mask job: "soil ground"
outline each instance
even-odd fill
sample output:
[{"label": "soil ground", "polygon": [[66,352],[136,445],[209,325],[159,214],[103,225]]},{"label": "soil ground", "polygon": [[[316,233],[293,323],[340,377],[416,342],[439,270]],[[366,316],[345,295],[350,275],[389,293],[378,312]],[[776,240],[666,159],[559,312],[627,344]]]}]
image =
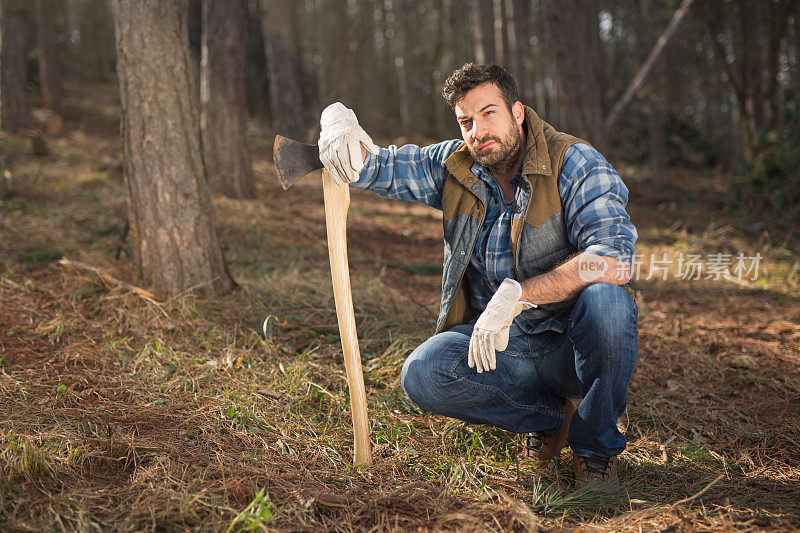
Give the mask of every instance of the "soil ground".
[{"label": "soil ground", "polygon": [[[257,200],[213,199],[218,228],[229,268],[240,289],[222,298],[201,301],[190,292],[152,299],[83,268],[57,263],[63,257],[96,267],[103,274],[134,284],[129,242],[120,243],[126,215],[115,87],[102,84],[71,88],[63,131],[42,135],[50,153],[34,157],[29,136],[0,133],[1,154],[14,179],[14,192],[0,204],[0,525],[3,531],[476,530],[596,530],[607,531],[750,530],[791,531],[800,528],[800,275],[798,229],[779,230],[757,214],[740,213],[725,206],[726,175],[675,170],[655,175],[636,165],[618,167],[630,189],[629,211],[639,230],[640,270],[637,277],[640,353],[622,425],[630,442],[622,460],[623,491],[607,496],[570,490],[570,451],[546,465],[517,459],[522,439],[503,431],[422,413],[404,397],[398,382],[403,359],[432,332],[438,305],[442,250],[439,212],[354,190],[348,232],[353,291],[367,387],[375,467],[352,468],[352,428],[328,268],[321,188],[317,179],[306,179],[285,193],[278,185],[270,159],[272,137],[255,130],[250,140],[258,184]],[[683,279],[677,259],[696,253],[704,267],[699,279]],[[749,259],[759,253],[758,270],[739,280],[733,269],[739,252]],[[730,278],[713,275],[714,254],[731,254]]]}]

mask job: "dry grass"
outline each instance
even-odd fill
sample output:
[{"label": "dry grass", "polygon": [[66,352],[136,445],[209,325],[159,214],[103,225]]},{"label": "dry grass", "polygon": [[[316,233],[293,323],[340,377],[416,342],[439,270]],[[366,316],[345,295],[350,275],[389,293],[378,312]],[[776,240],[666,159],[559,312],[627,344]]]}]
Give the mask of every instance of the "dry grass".
[{"label": "dry grass", "polygon": [[376,464],[373,468],[353,470],[348,402],[325,249],[321,190],[310,182],[282,193],[266,160],[269,140],[253,137],[260,199],[253,201],[214,200],[227,261],[242,290],[218,300],[199,300],[189,293],[153,302],[108,283],[92,273],[54,264],[62,255],[94,265],[118,279],[133,281],[128,261],[113,259],[124,218],[119,139],[114,136],[113,89],[93,86],[91,99],[103,112],[88,111],[80,98],[73,100],[65,136],[47,139],[53,153],[40,160],[29,156],[25,137],[0,134],[0,144],[13,167],[18,193],[0,208],[0,529],[5,531],[278,530],[600,530],[604,531],[753,530],[791,531],[800,527],[800,295],[795,237],[741,220],[716,205],[722,178],[681,174],[636,179],[640,169],[624,170],[632,191],[631,210],[641,234],[640,253],[761,251],[767,271],[759,282],[745,286],[723,281],[640,281],[640,356],[624,421],[630,444],[623,457],[624,491],[610,497],[570,491],[568,453],[547,466],[515,461],[520,441],[506,432],[419,413],[399,389],[399,370],[406,355],[431,331],[438,300],[441,229],[438,214],[425,208],[354,193],[349,239],[356,312],[364,363]]}]

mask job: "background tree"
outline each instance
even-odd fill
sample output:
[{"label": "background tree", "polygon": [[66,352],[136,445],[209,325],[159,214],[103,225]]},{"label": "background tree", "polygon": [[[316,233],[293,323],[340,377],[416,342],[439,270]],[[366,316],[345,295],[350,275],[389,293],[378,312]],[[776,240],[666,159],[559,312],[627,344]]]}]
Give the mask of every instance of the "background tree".
[{"label": "background tree", "polygon": [[115,46],[114,23],[109,5],[109,0],[74,0],[74,7],[75,27],[77,38],[75,42],[76,53],[72,56],[80,70],[91,79],[100,80],[106,80],[112,77],[114,72]]},{"label": "background tree", "polygon": [[[452,114],[440,97],[442,82],[453,70],[467,62],[501,61],[517,79],[523,100],[557,128],[586,138],[615,162],[648,163],[653,170],[669,166],[717,166],[736,175],[730,181],[735,205],[761,198],[775,206],[796,205],[790,184],[800,168],[800,155],[790,148],[800,143],[800,0],[695,0],[637,92],[608,125],[615,107],[683,0],[657,0],[636,4],[619,0],[417,0],[237,0],[246,5],[245,58],[246,89],[247,119],[256,120],[251,132],[266,137],[275,131],[314,142],[318,114],[324,106],[338,99],[354,109],[368,132],[384,142],[428,141],[459,136]],[[40,0],[41,9],[59,14],[40,23],[40,39],[54,31],[64,78],[103,80],[113,76],[114,46],[109,0]],[[42,83],[43,105],[49,105],[53,77],[48,46],[41,44],[39,79],[27,39],[28,70],[25,78],[25,49],[16,54],[19,74],[3,78],[17,89],[3,88],[6,97],[24,93],[25,79]],[[234,157],[217,165],[209,151],[207,165],[213,183],[222,174],[239,175],[247,165],[245,152],[222,148],[216,152]],[[202,0],[189,1],[193,19],[191,72],[200,79]],[[15,30],[30,28],[34,19],[29,8],[12,23]],[[207,51],[225,47],[225,38],[208,36]],[[25,103],[4,105],[6,110],[25,116]],[[224,134],[226,141],[243,136],[244,118],[237,120],[239,134]],[[195,83],[209,99],[213,84]],[[2,5],[23,5],[19,0],[2,0]],[[20,31],[8,35],[22,44]],[[228,194],[248,196],[245,188]],[[219,116],[232,119],[238,114],[227,112]],[[220,76],[230,81],[232,70]]]},{"label": "background tree", "polygon": [[26,54],[28,21],[26,15],[26,0],[1,0],[0,5],[0,128],[11,131],[31,125],[31,115],[26,93],[27,72],[26,65]]},{"label": "background tree", "polygon": [[544,30],[546,34],[546,43],[547,53],[551,56],[559,91],[560,108],[563,114],[559,127],[585,139],[602,152],[607,152],[609,147],[608,135],[604,124],[604,113],[600,81],[592,61],[592,51],[590,45],[594,38],[592,34],[599,31],[596,17],[597,9],[593,0],[540,0],[540,6]]},{"label": "background tree", "polygon": [[203,0],[203,26],[200,99],[201,103],[201,123],[206,166],[210,182],[215,190],[233,198],[254,198],[255,192],[247,136],[246,62],[247,10],[246,0]]},{"label": "background tree", "polygon": [[278,0],[261,0],[260,5],[265,54],[268,73],[270,112],[273,125],[283,134],[298,139],[308,139],[313,121],[308,104],[308,89],[306,76],[300,58],[294,25],[299,17],[293,16],[298,6],[293,3],[289,3]]},{"label": "background tree", "polygon": [[197,98],[190,69],[186,4],[169,0],[115,0],[114,5],[124,153],[124,178],[127,195],[130,226],[134,244],[136,269],[141,278],[160,292],[173,293],[193,287],[201,294],[221,294],[230,290],[234,284],[226,272],[215,228],[208,182],[202,160]]},{"label": "background tree", "polygon": [[39,72],[42,89],[43,104],[47,107],[57,110],[61,107],[62,94],[61,67],[59,54],[60,46],[56,24],[57,18],[61,14],[60,9],[64,4],[58,0],[36,0],[37,15],[39,58]]},{"label": "background tree", "polygon": [[494,22],[494,10],[493,3],[482,0],[471,0],[471,13],[470,27],[472,31],[472,37],[474,44],[474,54],[475,62],[479,64],[488,63],[493,63],[496,59],[496,49],[494,41],[495,37]]}]

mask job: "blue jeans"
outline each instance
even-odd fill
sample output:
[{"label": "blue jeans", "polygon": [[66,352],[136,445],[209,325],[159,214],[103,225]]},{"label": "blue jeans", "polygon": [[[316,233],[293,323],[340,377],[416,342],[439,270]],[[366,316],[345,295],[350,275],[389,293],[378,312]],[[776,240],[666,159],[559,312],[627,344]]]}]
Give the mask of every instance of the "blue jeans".
[{"label": "blue jeans", "polygon": [[571,422],[568,441],[575,454],[588,457],[609,457],[619,455],[625,448],[627,442],[615,424],[625,409],[628,388],[635,366],[638,348],[637,311],[635,302],[623,288],[609,283],[594,283],[583,289],[572,310],[568,326],[563,333],[551,331],[533,335],[523,334],[512,337],[506,350],[497,354],[497,369],[479,374],[467,364],[468,348],[474,322],[434,335],[414,350],[404,363],[400,382],[408,397],[422,409],[472,423],[490,424],[518,434],[559,428],[563,422],[563,407],[566,398],[582,398]]}]

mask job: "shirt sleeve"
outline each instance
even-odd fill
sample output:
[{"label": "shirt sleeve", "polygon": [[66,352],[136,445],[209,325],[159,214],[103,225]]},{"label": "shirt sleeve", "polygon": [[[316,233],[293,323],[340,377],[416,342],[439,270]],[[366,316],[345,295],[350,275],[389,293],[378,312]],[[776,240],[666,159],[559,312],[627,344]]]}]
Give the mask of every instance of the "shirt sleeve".
[{"label": "shirt sleeve", "polygon": [[351,187],[370,190],[384,197],[420,202],[441,210],[441,198],[446,171],[444,163],[447,157],[455,151],[463,141],[452,140],[423,147],[410,144],[399,147],[394,145],[381,149],[377,155],[367,153],[364,167],[360,173],[358,181],[351,183]]},{"label": "shirt sleeve", "polygon": [[601,154],[587,144],[580,143],[572,146],[566,151],[559,179],[559,186],[569,239],[579,250],[631,263],[638,234],[626,210],[628,191],[620,176]]}]

